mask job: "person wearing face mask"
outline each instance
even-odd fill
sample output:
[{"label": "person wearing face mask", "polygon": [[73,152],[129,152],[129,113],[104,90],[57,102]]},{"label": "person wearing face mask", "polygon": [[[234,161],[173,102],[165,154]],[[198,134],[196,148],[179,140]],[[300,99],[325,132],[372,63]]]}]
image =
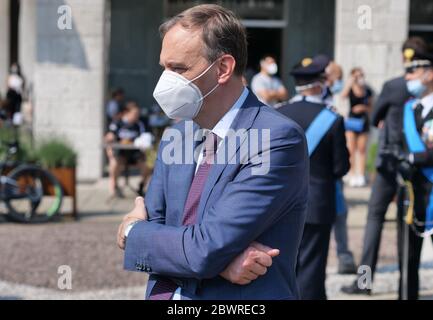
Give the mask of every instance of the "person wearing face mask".
[{"label": "person wearing face mask", "polygon": [[[162,44],[160,63],[164,69],[154,91],[154,97],[169,118],[184,119],[167,130],[161,141],[152,179],[145,200],[137,197],[134,209],[126,215],[118,229],[117,244],[124,250],[124,268],[129,271],[144,272],[150,275],[145,299],[154,300],[223,300],[246,299],[250,300],[299,299],[299,293],[295,270],[296,260],[306,214],[309,170],[306,140],[302,130],[299,126],[260,101],[244,85],[242,79],[248,58],[246,32],[240,20],[230,11],[218,5],[201,5],[190,8],[161,25]],[[256,148],[251,139],[257,134],[267,136]]]},{"label": "person wearing face mask", "polygon": [[[6,109],[8,119],[13,120],[15,124],[17,118],[21,118],[21,106],[23,99],[25,81],[21,73],[21,70],[19,64],[13,63],[10,68],[10,72],[7,79]],[[19,120],[17,124],[21,123]]]},{"label": "person wearing face mask", "polygon": [[266,104],[271,106],[275,106],[279,102],[287,100],[288,96],[287,90],[280,79],[277,76],[278,70],[278,66],[275,59],[271,56],[267,55],[268,56],[264,56],[260,62],[260,73],[254,76],[251,83],[251,88],[261,101]]},{"label": "person wearing face mask", "polygon": [[[344,195],[342,183],[338,191],[341,192],[339,195],[341,205],[339,210],[337,210],[337,214],[333,229],[336,243],[336,247],[338,259],[338,274],[356,274],[357,270],[353,255],[349,248],[349,242],[347,226],[348,209]],[[326,65],[325,74],[325,85],[322,98],[324,104],[330,106],[333,111],[336,111],[335,107],[336,101],[336,96],[341,93],[344,88],[342,67],[332,60],[327,55],[321,54],[316,56],[314,60]]]},{"label": "person wearing face mask", "polygon": [[346,122],[346,133],[348,146],[351,156],[351,169],[347,178],[349,186],[354,187],[363,187],[366,185],[365,170],[366,166],[368,135],[370,128],[369,119],[369,115],[372,105],[372,100],[373,92],[366,83],[364,74],[361,68],[352,69],[350,78],[346,86],[341,94],[342,98],[349,98],[350,106],[349,116]]},{"label": "person wearing face mask", "polygon": [[319,54],[314,57],[315,62],[326,65],[325,73],[324,74],[325,80],[322,95],[322,99],[324,103],[330,106],[335,106],[335,96],[341,93],[344,87],[343,78],[343,72],[341,66],[324,54]]},{"label": "person wearing face mask", "polygon": [[[372,124],[379,129],[379,137],[377,157],[375,162],[376,172],[372,187],[371,194],[368,205],[367,223],[365,228],[363,246],[360,265],[370,267],[373,278],[376,270],[383,226],[388,208],[391,202],[396,198],[397,192],[397,164],[395,160],[384,155],[387,150],[401,149],[403,145],[402,124],[404,104],[412,96],[408,90],[405,75],[403,75],[386,82],[372,110],[371,119]],[[427,46],[424,40],[418,37],[411,37],[406,40],[402,46],[402,60],[406,67],[406,74],[412,71],[410,66],[415,56],[412,52],[425,51]],[[367,295],[371,294],[371,288],[359,288],[357,278],[352,284],[342,287],[342,292],[348,294],[362,294]]]},{"label": "person wearing face mask", "polygon": [[326,90],[323,98],[325,103],[331,105],[335,105],[336,101],[335,100],[336,96],[340,94],[344,90],[343,73],[343,68],[334,61],[330,61],[325,71],[326,77]]},{"label": "person wearing face mask", "polygon": [[[138,194],[142,194],[145,186],[150,175],[150,171],[146,164],[145,152],[137,149],[130,150],[124,149],[113,150],[113,148],[108,146],[106,151],[109,162],[109,186],[110,198],[118,197],[122,198],[123,194],[118,186],[117,180],[120,173],[121,168],[127,165],[134,165],[139,167],[142,178],[142,182],[141,182],[137,192]],[[109,125],[108,132],[105,137],[106,144],[117,143],[127,146],[133,145],[135,141],[141,137],[146,131],[145,125],[140,119],[140,109],[137,103],[131,101],[127,103],[124,110],[119,117],[120,119],[115,120]]]},{"label": "person wearing face mask", "polygon": [[298,258],[297,273],[302,299],[313,300],[326,299],[325,280],[331,230],[339,211],[344,210],[341,195],[341,185],[338,181],[348,172],[350,166],[344,127],[344,119],[333,111],[331,106],[323,103],[323,90],[326,85],[325,69],[329,62],[318,56],[311,58],[305,58],[293,68],[291,75],[294,77],[298,94],[288,103],[277,109],[284,115],[298,123],[306,132],[308,146],[310,157],[310,177],[309,181],[310,189],[307,216]]},{"label": "person wearing face mask", "polygon": [[[410,163],[410,172],[405,178],[410,182],[414,195],[413,211],[414,217],[412,222],[406,219],[401,211],[399,215],[399,250],[400,282],[399,299],[418,300],[419,282],[418,272],[423,241],[424,237],[429,237],[433,242],[433,130],[433,51],[417,52],[413,50],[409,53],[413,58],[405,64],[408,71],[406,75],[407,89],[414,98],[408,101],[404,107],[403,121],[404,143],[403,153],[399,158],[404,159],[404,163]],[[403,228],[402,224],[410,222],[412,226]],[[403,259],[403,249],[405,254],[406,259]],[[403,235],[408,232],[407,238]]]}]

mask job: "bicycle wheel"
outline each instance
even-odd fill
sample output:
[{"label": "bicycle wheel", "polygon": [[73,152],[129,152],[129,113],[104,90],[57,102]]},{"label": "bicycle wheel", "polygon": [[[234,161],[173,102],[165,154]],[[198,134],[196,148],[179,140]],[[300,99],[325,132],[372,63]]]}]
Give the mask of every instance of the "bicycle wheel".
[{"label": "bicycle wheel", "polygon": [[39,223],[46,222],[52,219],[60,210],[63,196],[63,192],[60,183],[51,173],[36,166],[28,165],[17,167],[7,177],[7,182],[5,186],[5,202],[8,209],[9,209],[8,216],[12,221],[27,223]]}]

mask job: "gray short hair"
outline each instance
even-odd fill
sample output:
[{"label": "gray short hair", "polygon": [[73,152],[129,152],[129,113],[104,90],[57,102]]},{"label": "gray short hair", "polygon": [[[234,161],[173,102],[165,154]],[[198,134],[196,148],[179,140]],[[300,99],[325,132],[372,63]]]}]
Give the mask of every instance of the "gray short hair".
[{"label": "gray short hair", "polygon": [[159,29],[162,39],[170,29],[179,24],[186,29],[202,29],[202,38],[206,48],[205,56],[209,62],[213,62],[224,54],[229,54],[233,56],[236,62],[235,70],[235,74],[242,76],[245,71],[248,57],[247,44],[247,38],[245,29],[238,17],[231,11],[218,5],[206,4],[193,7],[177,15],[161,25]]}]

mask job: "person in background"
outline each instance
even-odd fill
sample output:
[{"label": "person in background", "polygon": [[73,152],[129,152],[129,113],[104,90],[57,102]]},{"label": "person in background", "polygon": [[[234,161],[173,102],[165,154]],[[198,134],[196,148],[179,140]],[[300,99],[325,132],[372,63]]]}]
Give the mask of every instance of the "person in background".
[{"label": "person in background", "polygon": [[[417,52],[413,49],[411,62],[406,63],[406,67],[411,71],[406,73],[407,89],[415,99],[410,99],[405,105],[403,120],[404,146],[402,153],[398,155],[399,159],[404,159],[405,163],[409,163],[409,172],[400,170],[405,179],[410,181],[414,195],[413,212],[414,216],[412,226],[403,228],[403,224],[406,220],[403,216],[406,212],[399,212],[399,253],[400,281],[399,298],[406,300],[417,300],[419,296],[419,271],[423,242],[424,238],[433,240],[433,150],[433,51]],[[409,232],[405,241],[404,232]],[[407,256],[407,260],[402,256],[405,252]],[[405,200],[399,198],[399,203]]]},{"label": "person in background", "polygon": [[[357,270],[353,255],[349,248],[349,240],[347,226],[348,207],[345,200],[343,186],[341,183],[341,202],[343,205],[337,211],[336,219],[334,225],[334,231],[338,260],[338,274],[356,274]],[[333,111],[337,112],[335,107],[336,103],[336,96],[341,93],[344,88],[343,75],[343,68],[335,62],[331,60],[325,55],[320,55],[315,58],[321,60],[322,60],[325,65],[327,64],[325,71],[325,87],[323,97],[323,103],[330,107]]]},{"label": "person in background", "polygon": [[366,161],[366,152],[368,140],[369,126],[369,114],[371,109],[373,92],[366,83],[364,73],[360,67],[352,69],[350,77],[346,86],[341,94],[343,98],[349,98],[350,102],[350,108],[349,117],[346,121],[346,136],[351,157],[351,169],[347,179],[349,186],[356,187],[362,187],[366,185],[365,171]]},{"label": "person in background", "polygon": [[7,78],[7,83],[6,106],[6,110],[8,119],[13,120],[15,115],[21,112],[21,106],[23,98],[24,88],[25,82],[23,77],[21,71],[19,64],[13,63],[10,68],[10,72]]},{"label": "person in background", "polygon": [[343,68],[334,61],[331,61],[325,71],[326,79],[326,87],[323,99],[325,103],[330,105],[335,106],[335,102],[336,95],[340,94],[344,90],[343,73]]},{"label": "person in background", "polygon": [[[140,150],[115,150],[108,146],[106,151],[109,161],[109,185],[110,197],[124,197],[118,186],[117,181],[121,170],[124,165],[136,165],[139,167],[142,177],[142,181],[139,186],[138,193],[143,195],[143,189],[150,175],[150,171],[146,164],[146,158],[144,152]],[[106,135],[105,140],[107,144],[114,143],[118,143],[126,145],[131,145],[146,132],[144,124],[140,120],[140,109],[136,102],[128,102],[120,119],[112,122],[109,126],[109,131]]]},{"label": "person in background", "polygon": [[[384,151],[396,149],[401,149],[403,145],[402,124],[404,103],[412,96],[408,89],[404,74],[388,81],[384,84],[381,92],[377,100],[374,105],[371,117],[371,121],[374,126],[379,128],[379,137],[377,157],[375,162],[376,170],[376,175],[372,187],[371,194],[368,205],[367,224],[365,228],[362,253],[360,265],[371,267],[372,278],[374,278],[377,263],[383,225],[389,205],[395,198],[397,193],[397,163],[391,158],[384,156]],[[404,42],[402,49],[402,60],[405,65],[411,63],[415,57],[411,53],[418,51],[425,51],[427,46],[424,40],[418,37],[411,37]],[[359,288],[357,279],[349,285],[342,287],[341,292],[348,294],[362,294],[367,295],[371,294],[371,288]],[[410,73],[413,69],[406,67],[406,73]]]},{"label": "person in background", "polygon": [[278,66],[274,57],[266,54],[260,62],[261,69],[259,73],[254,76],[251,83],[251,87],[252,91],[256,94],[260,101],[270,106],[275,106],[279,102],[284,101],[288,99],[288,91],[284,86],[281,80],[276,76],[278,72]]},{"label": "person in background", "polygon": [[109,124],[120,119],[122,116],[123,103],[125,98],[124,90],[120,88],[113,90],[110,101],[107,104],[106,109],[107,123]]},{"label": "person in background", "polygon": [[332,111],[330,106],[322,102],[326,79],[325,70],[329,62],[318,56],[313,58],[306,58],[294,67],[291,73],[295,80],[298,95],[277,110],[300,125],[306,133],[310,159],[310,170],[308,207],[307,216],[298,256],[297,271],[297,278],[299,282],[301,298],[308,300],[326,299],[325,281],[326,277],[326,269],[331,230],[336,218],[337,208],[337,182],[348,172],[350,165],[345,135],[344,119]]}]

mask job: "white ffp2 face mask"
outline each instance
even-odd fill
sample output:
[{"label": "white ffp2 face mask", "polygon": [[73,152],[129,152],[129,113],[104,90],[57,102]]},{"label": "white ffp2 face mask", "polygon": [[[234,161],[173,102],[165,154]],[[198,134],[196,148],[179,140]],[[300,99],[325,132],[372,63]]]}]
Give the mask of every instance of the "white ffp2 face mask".
[{"label": "white ffp2 face mask", "polygon": [[193,82],[197,80],[207,73],[215,64],[219,60],[216,60],[204,71],[200,75],[190,81],[178,73],[166,70],[163,72],[155,89],[153,95],[155,99],[169,118],[173,119],[192,120],[199,114],[203,104],[203,100],[215,91],[220,86],[218,84],[204,96],[203,95],[200,90]]},{"label": "white ffp2 face mask", "polygon": [[273,64],[269,64],[266,68],[268,74],[272,76],[277,74],[278,72],[278,65],[275,63],[271,63]]}]

